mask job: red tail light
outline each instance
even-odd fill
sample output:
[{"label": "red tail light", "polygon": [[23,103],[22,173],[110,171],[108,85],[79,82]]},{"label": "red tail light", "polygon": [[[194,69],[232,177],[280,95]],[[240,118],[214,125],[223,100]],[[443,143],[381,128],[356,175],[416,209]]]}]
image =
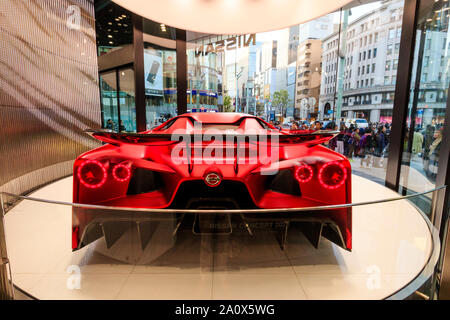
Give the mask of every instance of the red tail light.
[{"label": "red tail light", "polygon": [[347,170],[342,163],[336,161],[332,161],[324,164],[319,171],[319,181],[322,186],[328,189],[336,189],[340,187],[345,183],[347,176]]},{"label": "red tail light", "polygon": [[112,172],[113,178],[120,182],[124,182],[128,180],[131,176],[131,170],[129,166],[124,164],[119,164],[115,166]]},{"label": "red tail light", "polygon": [[313,170],[311,166],[304,164],[299,166],[295,168],[295,176],[298,182],[303,183],[309,182],[313,177]]},{"label": "red tail light", "polygon": [[87,160],[82,163],[78,168],[77,176],[79,180],[85,187],[94,189],[102,186],[106,182],[107,176],[107,171],[104,165],[100,162],[96,160]]},{"label": "red tail light", "polygon": [[72,249],[74,250],[78,248],[79,228],[80,227],[73,227],[72,230]]}]

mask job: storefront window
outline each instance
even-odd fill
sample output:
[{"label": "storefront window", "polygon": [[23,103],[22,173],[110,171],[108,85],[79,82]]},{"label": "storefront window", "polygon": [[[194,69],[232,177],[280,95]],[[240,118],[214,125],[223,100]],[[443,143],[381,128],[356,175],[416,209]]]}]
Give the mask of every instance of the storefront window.
[{"label": "storefront window", "polygon": [[103,73],[100,74],[100,85],[103,128],[119,132],[136,132],[136,115],[135,98],[134,71],[130,68],[120,69]]},{"label": "storefront window", "polygon": [[100,86],[102,113],[102,120],[103,128],[109,129],[117,131],[119,122],[118,117],[119,116],[118,111],[117,86],[116,71],[100,74]]},{"label": "storefront window", "polygon": [[206,36],[188,32],[188,47],[187,51],[188,63],[188,84],[187,97],[188,111],[205,110],[218,111],[218,106],[223,104],[223,94],[222,90],[223,86],[223,66],[222,62],[226,55],[222,49],[214,50],[214,43],[219,42],[219,48],[222,42],[224,46],[226,36]]},{"label": "storefront window", "polygon": [[177,97],[176,74],[176,38],[175,29],[155,22],[144,19],[144,69],[145,83],[146,113],[147,129],[154,127],[177,115]]},{"label": "storefront window", "polygon": [[442,136],[450,76],[449,61],[450,38],[449,29],[449,1],[441,1],[427,0],[420,2],[419,18],[416,33],[416,40],[412,73],[411,88],[404,144],[403,163],[401,170],[400,183],[404,193],[420,192],[435,187]]},{"label": "storefront window", "polygon": [[119,90],[120,113],[119,130],[126,132],[136,132],[136,117],[135,96],[134,75],[134,71],[130,68],[118,70],[119,74],[119,84],[120,92]]}]

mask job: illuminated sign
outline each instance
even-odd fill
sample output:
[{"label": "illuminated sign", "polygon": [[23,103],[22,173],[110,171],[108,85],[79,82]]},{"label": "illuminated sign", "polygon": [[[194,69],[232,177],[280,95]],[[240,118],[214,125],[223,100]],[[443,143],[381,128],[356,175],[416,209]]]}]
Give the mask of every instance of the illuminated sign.
[{"label": "illuminated sign", "polygon": [[210,53],[217,53],[222,52],[226,50],[232,50],[243,47],[247,47],[251,45],[255,45],[256,41],[256,34],[250,34],[244,35],[234,36],[224,40],[220,40],[213,43],[208,43],[210,44],[200,46],[195,49],[195,55],[197,56],[202,55],[206,55]]},{"label": "illuminated sign", "polygon": [[144,49],[144,64],[145,86],[145,91],[146,95],[163,96],[163,60],[161,55],[161,51],[154,50],[148,49]]}]

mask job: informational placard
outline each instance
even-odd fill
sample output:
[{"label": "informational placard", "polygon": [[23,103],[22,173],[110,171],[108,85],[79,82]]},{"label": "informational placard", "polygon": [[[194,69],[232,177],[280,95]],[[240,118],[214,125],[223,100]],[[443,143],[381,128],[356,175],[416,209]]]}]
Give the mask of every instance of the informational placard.
[{"label": "informational placard", "polygon": [[162,56],[161,51],[152,49],[145,49],[144,52],[145,91],[146,95],[163,96],[163,67]]}]

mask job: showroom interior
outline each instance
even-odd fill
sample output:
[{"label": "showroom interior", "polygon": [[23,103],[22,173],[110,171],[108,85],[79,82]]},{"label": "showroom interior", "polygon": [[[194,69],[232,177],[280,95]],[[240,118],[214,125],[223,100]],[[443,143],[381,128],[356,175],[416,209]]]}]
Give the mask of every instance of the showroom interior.
[{"label": "showroom interior", "polygon": [[[165,5],[155,1],[97,0],[10,0],[1,2],[0,124],[0,300],[61,299],[177,299],[195,300],[228,299],[302,300],[341,299],[450,300],[449,198],[450,168],[450,4],[448,0],[350,0],[330,1],[328,6],[301,1],[265,2],[266,10],[256,1],[209,2],[169,1]],[[202,207],[126,206],[113,201],[82,202],[76,192],[84,165],[110,171],[94,159],[80,164],[80,155],[105,152],[110,144],[133,154],[140,145],[153,146],[143,135],[170,128],[172,117],[190,113],[194,119],[220,119],[222,112],[231,118],[245,113],[286,133],[299,125],[311,133],[317,121],[324,125],[318,134],[325,136],[330,124],[334,130],[349,132],[346,142],[332,146],[339,133],[319,143],[341,155],[349,166],[346,202],[323,199],[300,207],[276,207],[286,212],[280,216],[261,205],[258,210],[241,206],[237,198],[246,197],[248,191],[233,190],[234,201],[240,205],[211,214],[215,227],[203,233]],[[352,213],[347,234],[331,224],[315,222],[314,213],[323,211]],[[360,137],[373,134],[386,140],[369,153],[357,154],[352,128],[357,127]],[[122,164],[111,169],[117,183],[131,179],[129,168]],[[78,220],[93,218],[99,220],[79,235]],[[163,179],[177,170],[158,163]],[[113,228],[106,216],[122,221]],[[241,174],[236,155],[235,175]],[[282,13],[297,12],[284,20]],[[93,190],[105,181],[86,187]],[[257,203],[251,191],[248,201]],[[188,165],[189,174],[196,171]]]}]

